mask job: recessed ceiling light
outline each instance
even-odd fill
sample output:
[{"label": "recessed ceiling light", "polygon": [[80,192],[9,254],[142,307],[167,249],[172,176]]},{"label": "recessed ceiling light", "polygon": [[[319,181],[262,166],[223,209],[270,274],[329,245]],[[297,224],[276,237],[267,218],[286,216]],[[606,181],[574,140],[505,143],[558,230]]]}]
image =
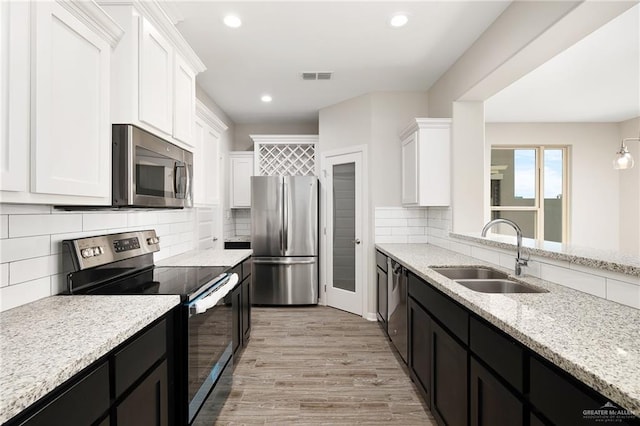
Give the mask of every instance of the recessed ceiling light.
[{"label": "recessed ceiling light", "polygon": [[398,28],[403,26],[407,24],[408,20],[408,16],[407,15],[402,13],[398,13],[393,16],[390,20],[390,25],[393,27]]},{"label": "recessed ceiling light", "polygon": [[225,16],[223,22],[224,20],[225,25],[231,28],[237,28],[241,26],[242,22],[239,17],[238,17],[234,15],[228,15],[226,16]]},{"label": "recessed ceiling light", "polygon": [[261,101],[265,103],[268,103],[272,101],[272,97],[270,95],[266,94],[261,97]]}]

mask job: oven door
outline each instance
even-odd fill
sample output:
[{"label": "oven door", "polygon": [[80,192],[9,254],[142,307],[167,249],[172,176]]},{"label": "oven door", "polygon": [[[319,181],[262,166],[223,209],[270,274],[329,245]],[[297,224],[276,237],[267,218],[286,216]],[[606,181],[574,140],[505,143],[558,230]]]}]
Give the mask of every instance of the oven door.
[{"label": "oven door", "polygon": [[[225,297],[229,292],[230,288],[228,279],[224,285],[216,285],[219,290],[216,294],[204,292],[202,296],[195,299],[188,304],[189,317],[187,324],[188,341],[187,346],[187,386],[189,410],[188,416],[189,424],[195,424],[194,419],[215,417],[218,412],[211,412],[213,407],[220,404],[209,404],[207,399],[215,387],[217,393],[225,388],[223,373],[231,371],[230,361],[232,354],[232,306],[225,303]],[[215,298],[215,304],[207,303],[207,298]],[[226,395],[222,395],[222,400],[226,399]]]}]

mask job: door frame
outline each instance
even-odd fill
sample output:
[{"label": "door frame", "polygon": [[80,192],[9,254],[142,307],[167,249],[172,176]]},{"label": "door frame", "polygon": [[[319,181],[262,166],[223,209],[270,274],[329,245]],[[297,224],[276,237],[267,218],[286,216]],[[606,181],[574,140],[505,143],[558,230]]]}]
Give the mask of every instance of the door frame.
[{"label": "door frame", "polygon": [[357,145],[328,151],[321,153],[320,174],[320,198],[321,202],[320,213],[320,249],[319,288],[319,304],[327,306],[327,293],[326,289],[328,272],[328,246],[329,242],[327,236],[332,234],[327,228],[327,202],[328,190],[326,170],[327,161],[331,158],[352,154],[361,154],[361,182],[360,186],[362,215],[361,220],[362,234],[360,238],[362,249],[361,264],[362,290],[361,301],[362,311],[359,315],[366,319],[373,321],[377,320],[375,312],[369,312],[369,306],[368,302],[371,278],[369,273],[370,231],[369,226],[370,220],[369,195],[367,183],[368,179],[368,154],[366,145]]}]

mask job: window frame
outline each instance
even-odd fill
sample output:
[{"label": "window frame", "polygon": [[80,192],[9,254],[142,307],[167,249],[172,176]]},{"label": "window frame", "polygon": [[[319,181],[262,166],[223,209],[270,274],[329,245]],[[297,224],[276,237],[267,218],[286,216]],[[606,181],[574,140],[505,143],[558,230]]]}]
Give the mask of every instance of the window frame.
[{"label": "window frame", "polygon": [[[490,157],[492,157],[492,150],[511,150],[524,149],[536,151],[535,178],[535,201],[533,206],[492,206],[490,193],[488,203],[492,217],[494,211],[532,211],[536,214],[534,238],[539,241],[544,241],[544,168],[544,154],[545,150],[561,150],[563,154],[562,187],[562,244],[568,243],[570,236],[568,221],[570,204],[569,199],[570,190],[569,181],[570,156],[571,152],[569,145],[535,145],[511,144],[507,145],[491,145],[490,150]],[[491,174],[489,171],[489,184],[491,187]],[[492,162],[490,158],[490,166]]]}]

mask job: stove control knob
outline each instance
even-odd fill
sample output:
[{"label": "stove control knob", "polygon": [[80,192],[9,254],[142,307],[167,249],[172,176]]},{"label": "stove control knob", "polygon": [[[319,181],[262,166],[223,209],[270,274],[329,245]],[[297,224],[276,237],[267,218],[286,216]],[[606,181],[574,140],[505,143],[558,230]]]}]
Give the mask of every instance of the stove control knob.
[{"label": "stove control knob", "polygon": [[92,248],[81,249],[81,254],[83,258],[88,258],[93,256],[94,255],[93,250]]},{"label": "stove control knob", "polygon": [[100,255],[104,253],[103,248],[98,246],[93,248],[94,256]]},{"label": "stove control knob", "polygon": [[151,238],[147,238],[147,241],[148,245],[158,244],[160,241],[159,237],[149,237]]}]

